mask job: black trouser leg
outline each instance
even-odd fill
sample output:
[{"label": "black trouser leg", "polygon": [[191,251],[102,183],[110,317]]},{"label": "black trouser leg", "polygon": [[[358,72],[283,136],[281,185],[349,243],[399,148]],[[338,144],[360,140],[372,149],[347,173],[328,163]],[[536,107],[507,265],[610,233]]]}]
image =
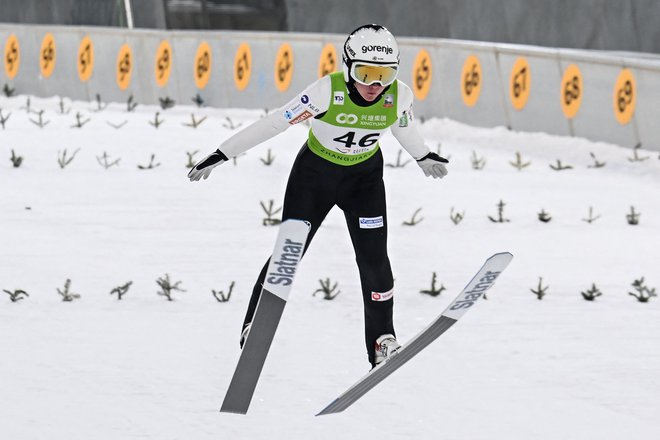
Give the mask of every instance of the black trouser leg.
[{"label": "black trouser leg", "polygon": [[374,366],[375,350],[375,342],[379,336],[389,333],[395,335],[393,323],[393,276],[387,250],[387,221],[385,192],[382,177],[382,156],[378,155],[374,160],[380,160],[380,166],[375,166],[369,172],[361,173],[356,183],[347,178],[341,194],[339,205],[344,211],[347,224],[355,252],[360,275],[364,307],[365,331],[365,342],[370,363]]},{"label": "black trouser leg", "polygon": [[374,366],[375,344],[378,337],[384,334],[395,334],[393,322],[393,277],[389,260],[386,249],[387,236],[385,224],[380,230],[361,229],[356,224],[356,218],[347,214],[346,217],[356,254],[356,259],[359,269],[364,307],[365,341],[369,362]]}]

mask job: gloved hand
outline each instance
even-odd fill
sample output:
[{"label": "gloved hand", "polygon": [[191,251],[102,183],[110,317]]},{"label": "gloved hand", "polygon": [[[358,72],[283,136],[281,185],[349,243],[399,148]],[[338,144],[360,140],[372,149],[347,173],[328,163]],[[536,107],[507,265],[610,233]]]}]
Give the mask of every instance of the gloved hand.
[{"label": "gloved hand", "polygon": [[444,164],[450,162],[446,159],[433,152],[429,152],[429,153],[420,159],[417,160],[418,165],[421,167],[426,177],[431,176],[434,178],[441,178],[445,176],[448,172]]},{"label": "gloved hand", "polygon": [[210,174],[212,169],[228,160],[227,156],[218,149],[212,153],[200,161],[189,171],[188,176],[191,181],[197,181],[202,178],[207,179]]}]

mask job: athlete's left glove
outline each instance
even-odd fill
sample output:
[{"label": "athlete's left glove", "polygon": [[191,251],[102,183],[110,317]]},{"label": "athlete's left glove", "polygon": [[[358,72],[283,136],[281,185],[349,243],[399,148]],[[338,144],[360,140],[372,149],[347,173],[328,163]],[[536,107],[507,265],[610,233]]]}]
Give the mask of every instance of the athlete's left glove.
[{"label": "athlete's left glove", "polygon": [[441,178],[445,176],[448,172],[444,164],[450,162],[446,159],[433,152],[429,152],[429,153],[420,159],[417,160],[418,165],[421,167],[424,173],[427,177],[431,176],[434,178]]},{"label": "athlete's left glove", "polygon": [[212,169],[228,160],[227,156],[217,148],[216,151],[212,153],[200,161],[189,171],[188,176],[191,181],[198,181],[202,178],[207,179],[210,174]]}]

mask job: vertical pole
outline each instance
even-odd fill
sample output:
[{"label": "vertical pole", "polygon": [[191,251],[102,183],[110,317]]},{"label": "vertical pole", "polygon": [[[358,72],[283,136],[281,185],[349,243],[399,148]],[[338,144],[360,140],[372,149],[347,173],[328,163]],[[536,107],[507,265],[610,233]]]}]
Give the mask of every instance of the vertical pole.
[{"label": "vertical pole", "polygon": [[126,16],[127,24],[128,29],[133,29],[133,19],[131,5],[131,0],[124,0],[124,7]]},{"label": "vertical pole", "polygon": [[210,29],[210,20],[208,12],[207,1],[208,0],[202,0],[201,10],[202,16],[201,21],[203,29]]}]

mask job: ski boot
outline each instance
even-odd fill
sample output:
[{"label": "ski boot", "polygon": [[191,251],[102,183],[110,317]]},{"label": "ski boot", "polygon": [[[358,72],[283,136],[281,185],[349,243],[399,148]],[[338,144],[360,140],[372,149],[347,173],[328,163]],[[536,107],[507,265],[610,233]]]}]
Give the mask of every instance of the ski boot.
[{"label": "ski boot", "polygon": [[376,366],[384,361],[396,353],[401,347],[401,346],[392,334],[384,334],[379,337],[376,342],[375,347],[375,358],[374,362]]}]

